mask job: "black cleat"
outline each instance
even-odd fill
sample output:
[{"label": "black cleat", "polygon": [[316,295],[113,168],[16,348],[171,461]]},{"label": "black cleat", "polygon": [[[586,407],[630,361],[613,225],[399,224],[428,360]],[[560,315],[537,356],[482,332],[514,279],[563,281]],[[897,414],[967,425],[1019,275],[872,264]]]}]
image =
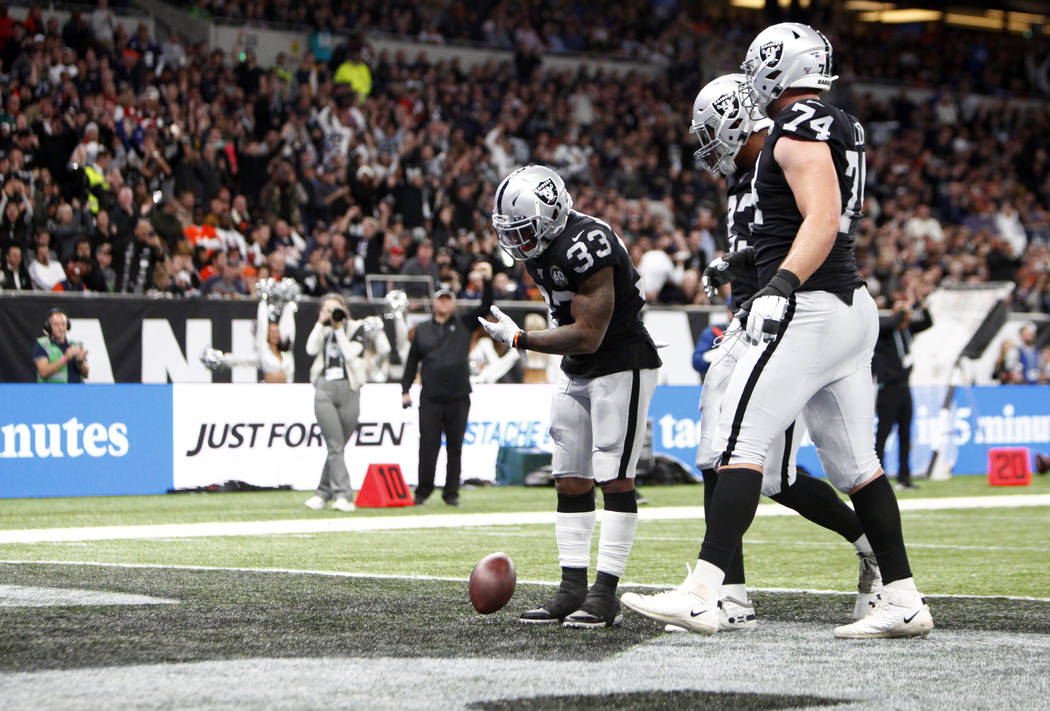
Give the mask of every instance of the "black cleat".
[{"label": "black cleat", "polygon": [[564,627],[572,628],[587,629],[618,626],[622,624],[623,616],[620,610],[620,604],[614,592],[610,590],[597,590],[592,587],[579,609],[566,616],[562,623]]},{"label": "black cleat", "polygon": [[568,614],[578,609],[585,599],[587,592],[585,587],[577,588],[568,588],[563,584],[553,598],[542,606],[538,608],[521,613],[519,618],[522,623],[531,624],[561,624]]}]

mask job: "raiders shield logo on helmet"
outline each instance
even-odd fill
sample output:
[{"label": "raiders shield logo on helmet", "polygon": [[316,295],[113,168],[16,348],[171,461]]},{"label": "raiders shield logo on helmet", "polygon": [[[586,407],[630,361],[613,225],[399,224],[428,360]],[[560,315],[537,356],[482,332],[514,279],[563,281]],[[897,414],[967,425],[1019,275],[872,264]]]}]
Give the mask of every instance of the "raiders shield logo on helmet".
[{"label": "raiders shield logo on helmet", "polygon": [[555,285],[560,288],[564,288],[568,282],[566,277],[562,271],[555,265],[551,270],[550,276]]},{"label": "raiders shield logo on helmet", "polygon": [[543,202],[548,205],[555,205],[558,195],[557,187],[552,179],[548,178],[540,183],[535,189],[534,194]]},{"label": "raiders shield logo on helmet", "polygon": [[765,44],[760,47],[760,57],[763,63],[769,66],[774,66],[780,62],[783,47],[782,42],[770,42]]},{"label": "raiders shield logo on helmet", "polygon": [[739,102],[735,93],[728,93],[718,98],[713,104],[715,111],[722,116],[736,114],[739,108]]}]

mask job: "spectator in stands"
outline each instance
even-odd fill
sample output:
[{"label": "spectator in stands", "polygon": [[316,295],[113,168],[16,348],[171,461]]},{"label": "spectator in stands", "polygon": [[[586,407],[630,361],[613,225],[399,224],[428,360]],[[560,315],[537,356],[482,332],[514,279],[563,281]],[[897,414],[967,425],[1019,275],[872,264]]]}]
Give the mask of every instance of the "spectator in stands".
[{"label": "spectator in stands", "polygon": [[681,263],[686,255],[682,255],[671,234],[663,234],[658,238],[654,247],[644,252],[638,267],[644,287],[647,301],[651,303],[659,303],[666,287],[669,291],[681,283],[684,274],[684,270]]},{"label": "spectator in stands", "polygon": [[117,276],[112,264],[112,245],[107,242],[103,242],[95,247],[94,254],[94,260],[84,280],[86,286],[90,291],[108,293],[116,291]]},{"label": "spectator in stands", "polygon": [[89,267],[85,266],[79,261],[74,259],[68,262],[65,271],[67,276],[65,280],[54,286],[53,290],[57,291],[72,292],[79,292],[86,291],[87,288],[84,282],[84,277]]},{"label": "spectator in stands", "polygon": [[80,209],[79,200],[72,205],[65,203],[59,205],[56,214],[56,221],[49,227],[53,242],[56,247],[60,260],[66,261],[72,256],[75,243],[82,237],[89,236],[92,231],[90,227],[90,217],[85,211]]},{"label": "spectator in stands", "polygon": [[356,36],[351,38],[348,44],[348,53],[346,59],[340,64],[335,73],[334,80],[336,85],[343,84],[348,85],[356,95],[359,103],[363,104],[372,92],[372,77],[371,70],[362,58],[362,39]]},{"label": "spectator in stands", "polygon": [[[433,258],[434,254],[433,244],[428,239],[424,238],[417,244],[415,256],[405,261],[401,268],[400,273],[407,276],[415,276],[430,277],[433,285],[438,285],[440,276],[440,271]],[[408,284],[405,289],[409,296],[417,298],[427,296],[429,291],[426,285],[420,284]]]},{"label": "spectator in stands", "polygon": [[247,296],[248,292],[241,277],[242,265],[225,262],[221,267],[219,273],[210,277],[201,285],[200,292],[201,296],[206,298]]},{"label": "spectator in stands", "polygon": [[278,166],[271,181],[266,184],[260,196],[260,203],[266,219],[271,222],[279,220],[298,225],[301,220],[301,209],[308,201],[308,195],[300,183],[296,180],[294,171],[290,163],[281,162]]},{"label": "spectator in stands", "polygon": [[153,286],[153,274],[157,264],[163,260],[167,251],[149,221],[145,219],[138,219],[134,229],[134,240],[127,245],[123,261],[123,273],[119,275],[119,291],[143,296]]},{"label": "spectator in stands", "polygon": [[118,24],[113,12],[110,8],[108,0],[98,0],[96,9],[91,14],[89,22],[91,37],[95,44],[103,51],[108,51],[112,49],[116,30]]},{"label": "spectator in stands", "polygon": [[17,244],[13,244],[8,247],[4,256],[3,268],[0,272],[0,288],[11,290],[30,290],[33,286],[29,272],[22,258],[22,248]]},{"label": "spectator in stands", "polygon": [[35,255],[35,259],[30,265],[28,269],[29,274],[35,288],[39,290],[49,291],[66,279],[66,274],[59,262],[51,258],[50,250],[47,242],[37,244]]}]

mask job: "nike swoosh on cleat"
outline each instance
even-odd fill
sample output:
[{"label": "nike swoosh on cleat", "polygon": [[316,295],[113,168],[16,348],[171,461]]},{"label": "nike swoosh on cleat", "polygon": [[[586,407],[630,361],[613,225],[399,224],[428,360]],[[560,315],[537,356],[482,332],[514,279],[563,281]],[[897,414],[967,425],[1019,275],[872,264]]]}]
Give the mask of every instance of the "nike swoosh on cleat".
[{"label": "nike swoosh on cleat", "polygon": [[691,617],[696,617],[701,615],[705,613],[706,609],[704,610],[699,611],[701,612],[695,612],[691,611],[690,614]]},{"label": "nike swoosh on cleat", "polygon": [[910,616],[906,616],[904,619],[904,623],[907,624],[911,622],[921,611],[922,610],[919,610],[915,612]]}]

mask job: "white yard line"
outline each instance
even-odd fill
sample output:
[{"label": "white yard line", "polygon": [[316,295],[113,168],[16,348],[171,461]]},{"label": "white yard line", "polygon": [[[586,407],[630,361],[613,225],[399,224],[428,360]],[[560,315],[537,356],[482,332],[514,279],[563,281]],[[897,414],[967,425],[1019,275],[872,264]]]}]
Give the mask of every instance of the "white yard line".
[{"label": "white yard line", "polygon": [[[281,535],[293,534],[406,530],[511,525],[554,524],[554,512],[523,512],[519,513],[447,514],[412,516],[396,516],[356,517],[351,514],[340,518],[170,524],[150,525],[8,530],[0,531],[0,544],[17,544],[94,541],[125,539],[169,539],[234,536]],[[1034,507],[1050,507],[1050,495],[1008,495],[1002,496],[914,499],[900,500],[900,509],[905,512],[939,510]],[[702,507],[654,507],[640,509],[639,517],[642,521],[697,519],[703,518]],[[763,504],[758,507],[757,516],[794,516],[795,512],[777,504]]]},{"label": "white yard line", "polygon": [[[127,563],[112,563],[85,561],[28,560],[0,560],[0,565],[46,565],[159,570],[220,571],[267,574],[279,574],[333,577],[353,579],[372,579],[457,582],[466,583],[469,578],[445,576],[392,574],[279,568],[257,568]],[[771,587],[767,588],[757,587],[748,590],[762,592],[825,595],[838,595],[853,594],[856,590],[803,589]],[[1050,603],[1050,598],[1000,595],[936,595],[931,598],[1002,599]],[[661,590],[667,589],[670,585],[641,583],[625,580],[620,584],[625,587]],[[556,580],[519,580],[515,581],[519,585],[536,585],[555,587],[560,583]]]}]

